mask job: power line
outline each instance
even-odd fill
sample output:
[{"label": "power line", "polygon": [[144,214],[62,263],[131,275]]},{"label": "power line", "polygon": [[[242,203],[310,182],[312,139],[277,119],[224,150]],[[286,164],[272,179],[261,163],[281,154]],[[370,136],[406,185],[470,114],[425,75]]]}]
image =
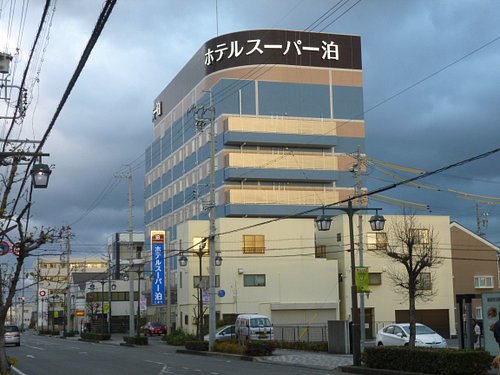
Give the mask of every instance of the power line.
[{"label": "power line", "polygon": [[[323,208],[333,207],[340,204],[359,198],[376,194],[393,189],[399,186],[431,176],[456,167],[461,166],[480,159],[485,158],[500,151],[500,147],[489,151],[460,161],[417,176],[416,177],[388,185],[380,188],[335,202],[323,206]],[[322,207],[316,207],[311,209],[305,210],[292,215],[282,216],[284,217],[274,218],[264,222],[247,226],[224,232],[218,233],[219,236],[237,232],[248,229],[290,218],[296,218],[315,211]]]}]

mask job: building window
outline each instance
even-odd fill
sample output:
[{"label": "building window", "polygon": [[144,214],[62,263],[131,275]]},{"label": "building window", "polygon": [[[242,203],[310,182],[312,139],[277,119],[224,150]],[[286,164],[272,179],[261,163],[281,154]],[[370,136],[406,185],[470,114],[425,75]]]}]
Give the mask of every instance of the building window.
[{"label": "building window", "polygon": [[316,245],[315,250],[315,257],[318,258],[326,258],[326,245]]},{"label": "building window", "polygon": [[337,242],[341,242],[342,236],[341,238],[341,233],[337,233],[337,237],[336,235],[337,239]]},{"label": "building window", "polygon": [[410,229],[410,233],[412,233],[415,243],[425,245],[430,243],[429,238],[429,230],[427,229]]},{"label": "building window", "polygon": [[264,274],[257,274],[255,275],[244,275],[244,286],[247,287],[251,287],[256,286],[260,287],[262,286],[266,286],[266,278]]},{"label": "building window", "polygon": [[368,232],[367,235],[367,249],[370,250],[387,250],[388,241],[387,237],[387,233],[383,232]]},{"label": "building window", "polygon": [[[193,286],[194,288],[198,288],[201,286],[201,288],[204,289],[208,289],[209,287],[209,276],[202,276],[201,279],[201,284],[200,286],[200,277],[198,276],[194,276],[193,279]],[[215,287],[220,287],[220,279],[219,275],[215,275]]]},{"label": "building window", "polygon": [[483,289],[492,288],[494,287],[493,282],[493,277],[491,276],[474,276],[474,287],[478,289]]},{"label": "building window", "polygon": [[478,320],[482,320],[483,318],[482,306],[478,306],[476,307],[475,308],[475,318]]},{"label": "building window", "polygon": [[263,235],[243,235],[243,253],[248,254],[261,254],[265,253],[265,236]]},{"label": "building window", "polygon": [[420,273],[419,278],[417,282],[417,289],[420,290],[431,290],[432,288],[432,282],[431,273],[427,272],[424,272]]},{"label": "building window", "polygon": [[369,285],[381,285],[382,283],[382,273],[369,273],[369,277],[368,282]]}]

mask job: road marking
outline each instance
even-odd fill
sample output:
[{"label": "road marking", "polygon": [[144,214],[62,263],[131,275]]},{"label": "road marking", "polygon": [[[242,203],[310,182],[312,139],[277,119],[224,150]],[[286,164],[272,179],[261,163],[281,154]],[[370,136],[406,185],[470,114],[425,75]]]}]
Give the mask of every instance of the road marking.
[{"label": "road marking", "polygon": [[29,348],[43,351],[46,350],[45,348],[37,347],[24,344],[24,346]]},{"label": "road marking", "polygon": [[154,361],[150,360],[144,360],[147,361],[145,362],[152,363],[160,365],[165,365],[165,363],[161,362]]},{"label": "road marking", "polygon": [[12,365],[11,370],[12,370],[18,374],[23,375],[28,375],[24,373],[15,367],[13,366]]},{"label": "road marking", "polygon": [[27,358],[35,358],[35,356],[33,355],[26,355]]}]

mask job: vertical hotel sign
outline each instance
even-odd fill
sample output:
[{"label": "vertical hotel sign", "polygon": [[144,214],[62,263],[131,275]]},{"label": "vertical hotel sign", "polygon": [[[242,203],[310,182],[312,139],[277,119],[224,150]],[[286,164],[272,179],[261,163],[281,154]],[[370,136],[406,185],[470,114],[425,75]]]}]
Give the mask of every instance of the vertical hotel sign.
[{"label": "vertical hotel sign", "polygon": [[161,305],[165,304],[165,288],[164,284],[165,276],[165,231],[151,231],[152,260],[152,271],[153,275],[152,286],[152,305]]}]

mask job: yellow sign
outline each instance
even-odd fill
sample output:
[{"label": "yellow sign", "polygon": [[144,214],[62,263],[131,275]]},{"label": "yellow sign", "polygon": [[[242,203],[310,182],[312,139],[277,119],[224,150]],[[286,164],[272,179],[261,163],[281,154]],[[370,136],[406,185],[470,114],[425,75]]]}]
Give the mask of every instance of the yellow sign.
[{"label": "yellow sign", "polygon": [[59,312],[58,311],[54,311],[54,318],[58,318],[59,316]]},{"label": "yellow sign", "polygon": [[75,315],[78,317],[84,317],[85,315],[85,311],[83,310],[76,310]]},{"label": "yellow sign", "polygon": [[358,293],[362,293],[369,292],[369,276],[368,267],[357,267],[355,268],[356,278],[356,285],[357,291]]},{"label": "yellow sign", "polygon": [[104,304],[104,313],[106,313],[106,314],[110,312],[110,307],[108,303]]}]

